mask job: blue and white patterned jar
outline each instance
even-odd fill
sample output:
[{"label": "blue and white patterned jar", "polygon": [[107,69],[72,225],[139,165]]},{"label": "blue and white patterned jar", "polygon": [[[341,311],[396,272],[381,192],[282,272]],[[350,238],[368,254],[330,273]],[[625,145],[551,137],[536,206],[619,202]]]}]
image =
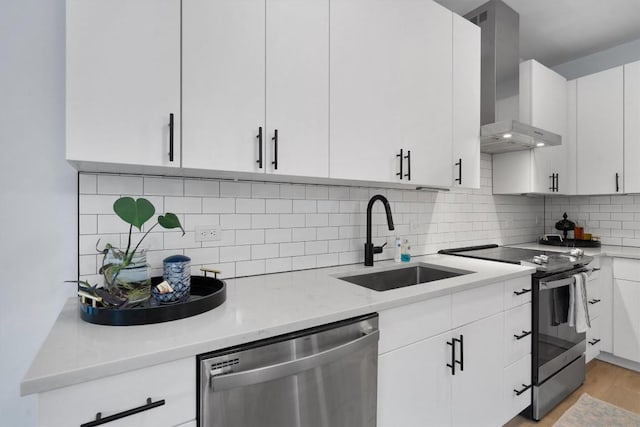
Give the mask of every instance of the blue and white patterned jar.
[{"label": "blue and white patterned jar", "polygon": [[191,264],[191,258],[181,255],[174,255],[163,259],[163,279],[168,282],[174,291],[167,293],[161,295],[155,286],[152,291],[155,299],[161,303],[171,303],[183,301],[189,298],[190,294]]}]

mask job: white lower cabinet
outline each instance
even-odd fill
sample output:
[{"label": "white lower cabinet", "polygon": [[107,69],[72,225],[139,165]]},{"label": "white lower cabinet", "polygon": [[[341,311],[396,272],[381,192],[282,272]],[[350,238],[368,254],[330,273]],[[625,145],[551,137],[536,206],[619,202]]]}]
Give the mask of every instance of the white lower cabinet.
[{"label": "white lower cabinet", "polygon": [[[53,390],[39,394],[38,407],[38,425],[55,427],[79,425],[96,420],[96,413],[101,413],[101,419],[148,404],[148,398],[152,403],[164,401],[163,404],[122,418],[108,425],[144,427],[175,426],[183,424],[187,426],[195,425],[196,407],[195,358],[186,358],[175,361],[62,388]],[[72,407],[68,402],[76,402]]]},{"label": "white lower cabinet", "polygon": [[601,350],[602,335],[601,324],[601,317],[591,318],[591,327],[587,330],[586,335],[587,344],[586,345],[586,361],[587,363],[595,358],[600,354]]},{"label": "white lower cabinet", "polygon": [[640,363],[640,282],[618,279],[614,279],[613,326],[613,349],[614,355],[620,357]]},{"label": "white lower cabinet", "polygon": [[[530,404],[530,392],[519,393],[515,392],[531,385],[531,343],[529,334],[521,340],[511,339],[517,330],[531,331],[530,293],[519,296],[521,304],[512,308],[510,299],[503,297],[515,289],[520,289],[531,281],[528,276],[526,281],[520,278],[476,288],[446,296],[380,312],[380,330],[381,336],[378,389],[378,425],[383,427],[440,426],[498,426],[507,422]],[[396,324],[405,324],[402,328],[390,327]],[[430,313],[429,317],[415,313]]]}]

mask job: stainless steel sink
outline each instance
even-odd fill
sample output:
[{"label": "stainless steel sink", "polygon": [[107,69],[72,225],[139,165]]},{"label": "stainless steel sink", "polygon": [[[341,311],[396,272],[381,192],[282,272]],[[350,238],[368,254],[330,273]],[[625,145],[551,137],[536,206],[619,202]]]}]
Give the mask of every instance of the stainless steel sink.
[{"label": "stainless steel sink", "polygon": [[338,277],[339,279],[377,291],[383,291],[435,281],[473,273],[472,271],[463,270],[421,263],[402,268],[396,268],[368,273]]}]

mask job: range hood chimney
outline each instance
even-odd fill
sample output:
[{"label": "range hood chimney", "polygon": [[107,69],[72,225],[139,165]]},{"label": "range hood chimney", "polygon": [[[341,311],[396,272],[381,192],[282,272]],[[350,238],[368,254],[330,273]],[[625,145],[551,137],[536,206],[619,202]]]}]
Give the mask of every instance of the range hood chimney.
[{"label": "range hood chimney", "polygon": [[491,0],[463,16],[480,27],[481,33],[481,152],[494,154],[557,145],[561,145],[561,136],[557,134],[519,122],[519,15],[501,0]]}]

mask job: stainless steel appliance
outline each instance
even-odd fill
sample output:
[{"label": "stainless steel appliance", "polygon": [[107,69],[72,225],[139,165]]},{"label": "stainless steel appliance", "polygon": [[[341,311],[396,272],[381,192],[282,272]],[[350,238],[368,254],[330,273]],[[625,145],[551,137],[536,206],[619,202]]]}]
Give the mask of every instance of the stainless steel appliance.
[{"label": "stainless steel appliance", "polygon": [[378,339],[378,314],[371,314],[355,318],[198,356],[199,396],[198,425],[204,427],[303,426],[307,427],[376,426]]},{"label": "stainless steel appliance", "polygon": [[536,266],[537,270],[532,276],[532,404],[523,414],[538,421],[567,396],[584,382],[585,366],[586,334],[577,332],[575,327],[569,326],[567,317],[569,306],[569,286],[574,283],[574,275],[582,272],[589,271],[588,264],[592,261],[591,257],[569,252],[563,253],[487,245],[482,246],[444,250],[439,253],[503,262]]},{"label": "stainless steel appliance", "polygon": [[500,0],[491,0],[463,16],[481,28],[481,151],[487,153],[499,153],[529,149],[546,146],[560,145],[562,140],[561,135],[520,122],[519,101],[520,86],[519,81],[520,74],[519,35],[519,14]]}]

